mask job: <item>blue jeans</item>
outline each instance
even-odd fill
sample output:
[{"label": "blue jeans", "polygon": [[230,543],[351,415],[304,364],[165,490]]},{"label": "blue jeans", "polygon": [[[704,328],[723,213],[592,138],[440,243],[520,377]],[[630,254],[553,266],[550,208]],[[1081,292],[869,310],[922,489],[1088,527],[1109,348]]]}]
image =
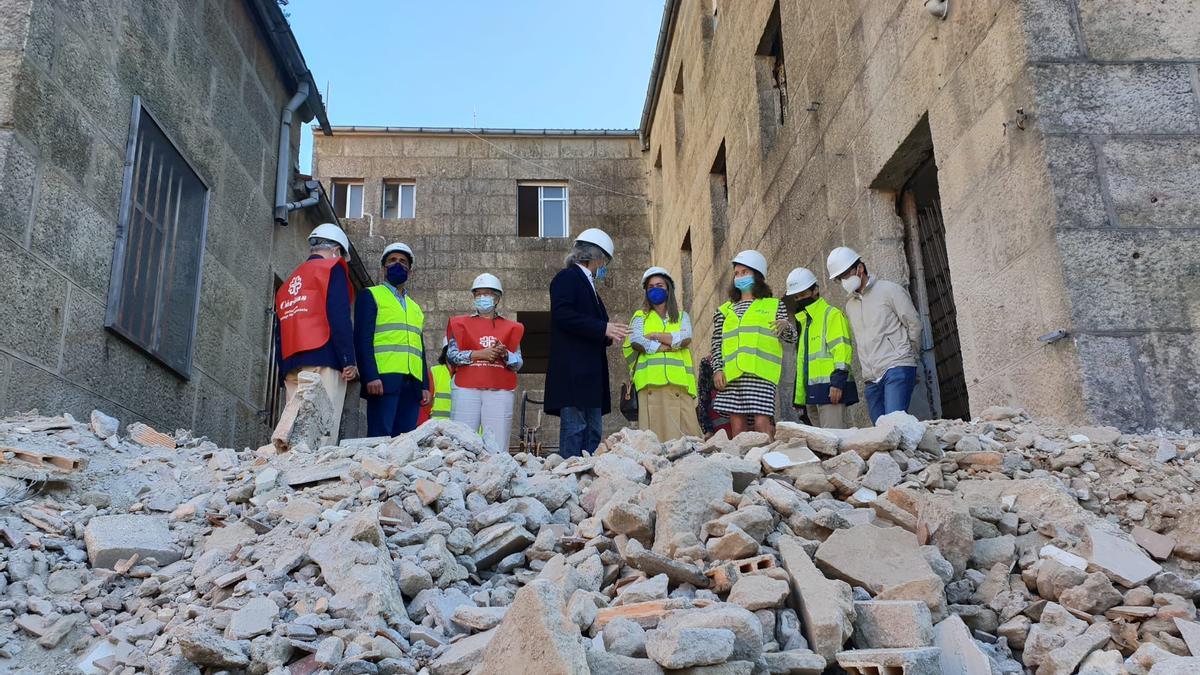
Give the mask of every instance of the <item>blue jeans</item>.
[{"label": "blue jeans", "polygon": [[414,378],[405,377],[398,391],[377,396],[366,396],[367,410],[368,436],[395,436],[414,430],[419,414],[423,385]]},{"label": "blue jeans", "polygon": [[565,407],[560,410],[560,423],[559,454],[564,458],[581,455],[583,451],[591,452],[595,451],[601,439],[602,417],[600,408],[589,408]]},{"label": "blue jeans", "polygon": [[916,366],[897,366],[887,370],[882,378],[875,382],[866,383],[865,391],[869,414],[873,425],[880,416],[897,411],[906,411],[916,384]]}]

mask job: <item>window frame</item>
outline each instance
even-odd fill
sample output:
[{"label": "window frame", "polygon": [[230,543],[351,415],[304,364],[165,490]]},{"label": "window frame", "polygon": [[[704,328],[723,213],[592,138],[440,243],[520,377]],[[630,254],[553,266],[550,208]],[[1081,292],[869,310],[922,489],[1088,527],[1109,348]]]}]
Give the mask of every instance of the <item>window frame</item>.
[{"label": "window frame", "polygon": [[[335,213],[339,218],[358,219],[365,217],[366,212],[365,195],[365,180],[361,179],[345,178],[335,178],[330,180],[330,193],[333,197],[332,202]],[[362,196],[360,208],[360,213],[356,216],[352,216],[348,215],[348,208],[351,201],[350,196],[350,187],[357,186],[361,188],[362,192]],[[346,204],[342,205],[337,203],[336,199],[337,187],[339,184],[347,186]]]},{"label": "window frame", "polygon": [[[119,336],[184,380],[190,380],[192,375],[201,300],[201,286],[208,220],[213,190],[196,166],[183,152],[181,146],[140,96],[132,96],[129,132],[126,145],[117,228],[105,314],[105,329]],[[134,175],[136,171],[138,139],[140,135],[143,111],[183,163],[194,175],[204,190],[196,255],[196,270],[190,286],[194,289],[187,349],[181,368],[171,363],[157,347],[145,344],[119,324],[121,299],[125,286],[124,280],[133,208]],[[156,341],[161,339],[162,320],[156,313],[154,330]],[[155,291],[156,297],[162,293],[161,284]]]},{"label": "window frame", "polygon": [[[538,230],[537,239],[565,239],[570,238],[569,183],[565,181],[520,181],[517,185],[518,191],[524,187],[537,187],[538,214]],[[546,236],[545,231],[544,206],[546,201],[561,202],[563,209],[563,234],[559,236]],[[561,198],[544,196],[545,187],[561,188],[563,192]],[[519,232],[520,224],[520,215],[518,211],[517,218]]]},{"label": "window frame", "polygon": [[[415,179],[392,179],[383,179],[380,209],[381,218],[385,219],[408,220],[416,219],[416,204],[417,196]],[[392,187],[397,188],[396,214],[395,218],[389,218],[386,214],[387,191]],[[403,216],[403,200],[402,198],[404,185],[412,187],[412,216]]]}]

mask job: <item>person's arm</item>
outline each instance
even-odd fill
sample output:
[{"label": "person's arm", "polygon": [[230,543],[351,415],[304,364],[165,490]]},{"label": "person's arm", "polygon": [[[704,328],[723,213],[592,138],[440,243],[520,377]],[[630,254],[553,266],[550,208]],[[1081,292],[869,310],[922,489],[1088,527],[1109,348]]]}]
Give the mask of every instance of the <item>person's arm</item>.
[{"label": "person's arm", "polygon": [[827,328],[829,333],[835,337],[830,338],[826,347],[834,360],[834,370],[830,377],[831,387],[844,390],[849,379],[852,355],[851,329],[847,318],[842,312],[835,309],[830,315],[830,324]]},{"label": "person's arm", "polygon": [[555,326],[577,337],[599,345],[607,345],[609,340],[606,336],[607,322],[597,318],[583,314],[575,306],[574,289],[567,275],[560,273],[552,282],[550,287],[551,305],[551,317]]},{"label": "person's arm", "polygon": [[[420,336],[421,366],[421,372],[426,374],[422,378],[422,386],[423,390],[427,395],[431,390],[431,378],[429,375],[430,371],[427,364],[426,353],[423,332]],[[425,405],[424,401],[421,405]]]},{"label": "person's arm", "polygon": [[636,351],[643,352],[647,354],[654,354],[659,350],[660,344],[657,340],[648,340],[644,334],[644,329],[645,321],[643,316],[637,316],[632,319],[630,326],[631,332],[629,339],[632,348]]},{"label": "person's arm", "polygon": [[507,368],[515,372],[520,370],[523,366],[523,358],[519,345],[516,351],[509,351],[507,358]]},{"label": "person's arm", "polygon": [[326,302],[326,311],[330,329],[330,341],[340,369],[355,366],[355,338],[351,318],[351,309],[349,283],[346,273],[340,264],[331,269]]},{"label": "person's arm", "polygon": [[714,314],[714,327],[710,345],[711,361],[711,367],[714,375],[723,369],[722,345],[724,314],[718,310]]},{"label": "person's arm", "polygon": [[447,359],[450,364],[457,366],[467,366],[472,364],[471,352],[460,350],[456,339],[452,335],[448,337],[447,354]]},{"label": "person's arm", "polygon": [[914,355],[920,358],[921,352],[922,331],[923,329],[921,319],[907,292],[900,285],[895,285],[888,297],[892,307],[907,330],[910,344],[913,349]]},{"label": "person's arm", "polygon": [[797,339],[797,335],[796,324],[794,316],[790,315],[785,303],[780,301],[777,307],[776,320],[783,323],[784,329],[778,334],[781,341],[790,344],[794,344]]},{"label": "person's arm", "polygon": [[686,312],[681,312],[681,323],[680,330],[670,333],[672,342],[670,348],[673,350],[680,350],[688,347],[693,336],[690,315]]},{"label": "person's arm", "polygon": [[354,321],[353,334],[358,366],[361,380],[365,383],[380,379],[374,353],[373,340],[377,314],[377,308],[373,295],[369,292],[364,292],[359,294],[354,305]]}]

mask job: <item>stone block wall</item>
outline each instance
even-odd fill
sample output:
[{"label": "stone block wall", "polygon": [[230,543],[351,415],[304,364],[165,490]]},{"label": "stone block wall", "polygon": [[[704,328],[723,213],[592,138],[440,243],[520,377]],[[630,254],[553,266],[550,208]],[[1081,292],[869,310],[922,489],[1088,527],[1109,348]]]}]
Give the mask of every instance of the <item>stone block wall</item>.
[{"label": "stone block wall", "polygon": [[[0,304],[0,413],[37,408],[47,413],[66,411],[84,419],[96,407],[129,422],[141,420],[165,431],[188,427],[223,444],[254,445],[269,434],[260,412],[264,405],[274,276],[285,276],[305,255],[306,215],[297,215],[291,228],[276,228],[271,221],[280,110],[291,94],[243,2],[213,0],[188,2],[10,0],[0,3],[6,19],[0,30],[0,285],[6,289]],[[187,381],[103,327],[133,96],[139,95],[211,188],[192,376]]]},{"label": "stone block wall", "polygon": [[[710,1],[682,0],[663,65],[663,83],[648,132],[655,263],[672,267],[685,258],[679,243],[690,238],[698,348],[706,348],[714,313],[730,281],[729,260],[742,248],[758,248],[771,262],[769,281],[780,296],[789,269],[806,265],[824,279],[825,259],[831,248],[844,244],[858,249],[875,274],[907,285],[904,226],[897,214],[896,196],[918,160],[910,150],[913,133],[927,123],[937,167],[964,368],[974,412],[994,404],[1017,404],[1040,416],[1071,420],[1085,419],[1078,354],[1071,340],[1045,345],[1036,338],[1072,323],[1043,135],[1017,111],[1035,108],[1034,80],[1028,68],[1027,3],[998,0],[952,1],[949,19],[938,21],[912,0],[778,3],[789,98],[782,127],[768,130],[761,112],[757,52],[776,3],[769,0],[721,2],[714,28]],[[723,141],[728,179],[728,233],[713,232],[711,166]],[[823,294],[834,304],[843,306],[847,295],[834,283],[822,282]],[[866,423],[865,405],[858,405],[852,422]],[[790,380],[781,396],[790,402]]]},{"label": "stone block wall", "polygon": [[[626,320],[641,303],[640,273],[650,264],[644,165],[636,136],[567,136],[531,134],[518,136],[335,130],[333,136],[315,136],[313,172],[330,193],[333,179],[352,178],[364,182],[364,218],[343,220],[368,269],[378,278],[380,254],[387,244],[400,240],[412,246],[416,259],[408,290],[425,310],[427,355],[434,361],[449,317],[471,311],[470,286],[476,275],[486,271],[498,275],[506,289],[501,308],[507,316],[530,311],[549,311],[548,283],[560,271],[572,237],[588,227],[601,227],[615,239],[616,256],[599,291],[613,320]],[[568,176],[570,238],[545,239],[517,237],[517,186],[520,181],[557,180]],[[386,179],[415,180],[415,219],[382,219],[382,186]],[[612,431],[625,424],[615,407],[620,383],[626,378],[619,349],[609,351],[614,414],[606,417],[605,428]],[[522,389],[540,401],[545,375],[525,373],[520,376],[513,425],[514,439],[520,428],[519,403]],[[541,435],[543,442],[557,446],[557,418],[546,417]],[[534,423],[540,406],[530,405],[529,422]]]},{"label": "stone block wall", "polygon": [[1200,145],[1200,7],[1190,0],[1137,3],[1118,0],[1027,0],[1023,1],[1038,124],[1044,136],[1056,210],[1055,235],[1071,305],[1071,330],[1079,352],[1086,408],[1096,419],[1128,429],[1195,428],[1200,422]]}]

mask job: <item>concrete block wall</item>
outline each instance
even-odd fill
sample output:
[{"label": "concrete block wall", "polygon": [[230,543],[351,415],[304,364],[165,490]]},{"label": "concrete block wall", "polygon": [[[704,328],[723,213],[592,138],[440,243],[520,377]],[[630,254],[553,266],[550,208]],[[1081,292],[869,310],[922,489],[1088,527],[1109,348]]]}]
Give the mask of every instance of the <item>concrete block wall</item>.
[{"label": "concrete block wall", "polygon": [[1071,302],[1070,328],[1079,353],[1086,407],[1096,419],[1132,430],[1195,428],[1200,422],[1200,166],[1200,10],[1192,0],[1134,3],[1118,0],[1026,0],[1022,2],[1029,47],[1029,67],[1036,97],[1036,121],[1044,136],[1055,204],[1055,237]]},{"label": "concrete block wall", "polygon": [[[614,321],[624,321],[641,304],[640,274],[649,264],[650,245],[645,187],[645,167],[636,136],[561,137],[540,135],[506,136],[388,132],[357,132],[335,129],[334,136],[315,136],[313,173],[332,194],[331,180],[342,178],[362,179],[364,186],[364,218],[343,220],[367,267],[378,278],[378,260],[386,244],[400,240],[412,246],[416,259],[409,290],[426,312],[425,340],[430,360],[435,359],[449,317],[471,311],[470,284],[484,270],[499,275],[506,290],[500,309],[509,316],[528,311],[549,311],[548,283],[560,271],[572,237],[588,227],[601,227],[615,239],[616,256],[599,291]],[[570,238],[564,240],[517,237],[517,182],[572,177],[568,182]],[[385,179],[415,179],[415,219],[382,219],[382,187]],[[619,383],[626,379],[619,349],[613,348],[608,354],[615,412]],[[525,389],[540,401],[545,375],[521,374],[516,397]],[[557,418],[545,418],[542,441],[557,445]],[[604,420],[610,432],[626,424],[617,412]],[[520,429],[519,409],[514,411],[513,437]],[[540,406],[530,406],[529,421],[533,424]]]},{"label": "concrete block wall", "polygon": [[[269,434],[259,412],[264,406],[273,278],[285,275],[305,254],[306,215],[295,218],[295,228],[276,229],[271,221],[279,112],[290,95],[269,51],[242,2],[215,0],[181,2],[16,0],[2,3],[6,20],[0,30],[0,281],[5,290],[0,308],[0,413],[40,408],[45,413],[65,411],[84,419],[96,407],[129,422],[141,420],[166,431],[188,427],[223,444],[255,445]],[[192,378],[184,380],[103,327],[133,95],[140,95],[212,189],[204,253]]]},{"label": "concrete block wall", "polygon": [[[712,313],[724,299],[731,257],[743,247],[762,250],[773,266],[768,280],[780,296],[789,269],[803,265],[821,274],[828,251],[841,243],[857,248],[877,275],[907,284],[904,227],[896,211],[896,194],[915,158],[906,156],[905,140],[927,120],[937,165],[965,371],[973,411],[995,404],[1019,404],[1038,416],[1077,421],[1090,416],[1083,403],[1079,358],[1071,340],[1043,346],[1036,338],[1072,322],[1044,143],[1036,125],[1020,123],[1017,110],[1034,108],[1034,83],[1027,66],[1026,3],[997,0],[952,1],[949,19],[940,22],[911,0],[829,3],[779,2],[789,99],[785,122],[768,145],[760,123],[754,56],[774,4],[771,0],[721,2],[716,30],[711,29],[709,1],[682,0],[669,49],[663,61],[664,85],[654,110],[648,149],[656,263],[677,266],[682,258],[679,243],[691,232],[697,349],[707,348]],[[718,245],[711,231],[709,168],[724,139],[729,182],[728,235]],[[847,298],[838,285],[824,282],[823,293],[836,306]],[[676,143],[677,110],[684,119],[681,144]],[[855,423],[865,423],[864,405],[853,409]],[[672,90],[682,66],[682,97]]]}]

